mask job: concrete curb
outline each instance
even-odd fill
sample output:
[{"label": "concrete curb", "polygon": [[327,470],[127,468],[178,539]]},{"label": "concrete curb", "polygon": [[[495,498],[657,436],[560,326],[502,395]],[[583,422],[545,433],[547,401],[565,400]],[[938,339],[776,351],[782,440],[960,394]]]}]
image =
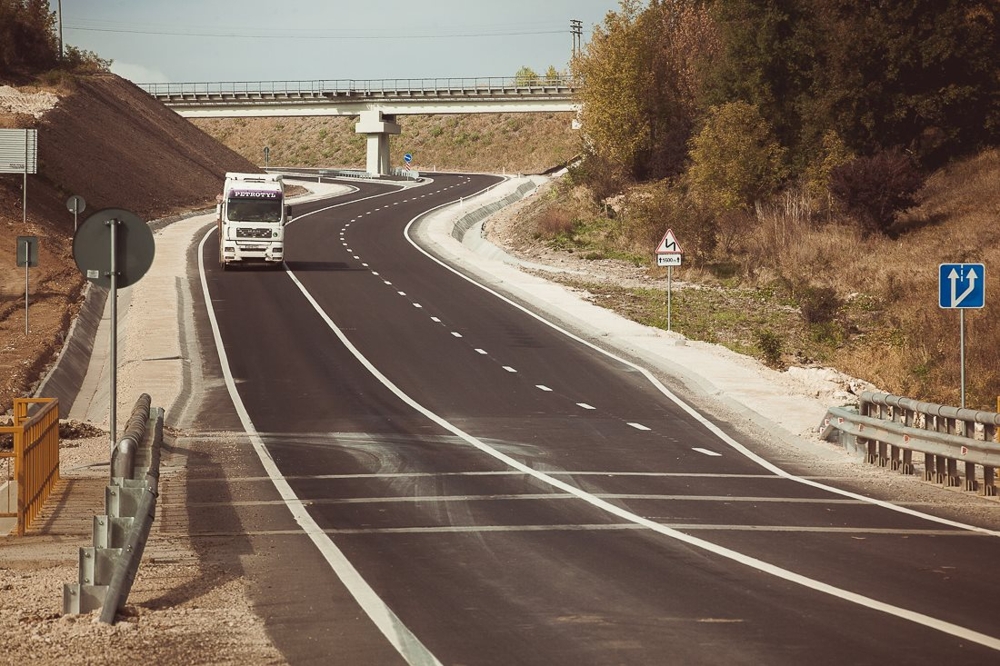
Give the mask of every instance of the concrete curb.
[{"label": "concrete curb", "polygon": [[104,314],[108,294],[108,290],[86,283],[84,301],[77,316],[72,322],[63,346],[56,360],[34,393],[35,397],[43,396],[57,398],[59,402],[59,417],[63,419],[67,418],[86,376],[98,329]]}]

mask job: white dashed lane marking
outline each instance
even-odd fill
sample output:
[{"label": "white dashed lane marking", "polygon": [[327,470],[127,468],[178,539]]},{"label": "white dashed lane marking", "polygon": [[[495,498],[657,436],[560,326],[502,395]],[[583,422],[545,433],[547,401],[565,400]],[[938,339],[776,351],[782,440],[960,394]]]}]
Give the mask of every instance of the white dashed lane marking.
[{"label": "white dashed lane marking", "polygon": [[702,448],[693,448],[692,450],[703,454],[707,456],[714,457],[720,457],[723,455],[717,452]]},{"label": "white dashed lane marking", "polygon": [[634,422],[629,422],[628,425],[638,430],[643,431],[650,431],[650,428],[640,423]]},{"label": "white dashed lane marking", "polygon": [[577,405],[578,406],[586,410],[595,410],[596,408],[586,403],[580,402],[581,403],[576,403]]}]

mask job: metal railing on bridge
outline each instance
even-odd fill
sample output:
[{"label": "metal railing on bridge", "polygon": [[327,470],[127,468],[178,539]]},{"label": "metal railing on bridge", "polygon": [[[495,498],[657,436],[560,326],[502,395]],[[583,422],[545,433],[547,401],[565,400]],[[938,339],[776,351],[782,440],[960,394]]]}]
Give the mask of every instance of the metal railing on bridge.
[{"label": "metal railing on bridge", "polygon": [[568,76],[546,77],[533,78],[519,77],[443,78],[357,80],[265,81],[163,83],[140,84],[140,88],[162,101],[169,102],[220,100],[349,98],[402,99],[429,97],[454,97],[549,96],[570,97],[581,87],[578,80]]}]

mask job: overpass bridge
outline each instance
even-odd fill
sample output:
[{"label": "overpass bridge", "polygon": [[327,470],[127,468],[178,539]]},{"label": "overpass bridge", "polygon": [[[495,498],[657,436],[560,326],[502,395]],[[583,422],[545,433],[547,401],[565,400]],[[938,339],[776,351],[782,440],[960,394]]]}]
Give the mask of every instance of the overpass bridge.
[{"label": "overpass bridge", "polygon": [[395,121],[398,115],[557,112],[579,111],[580,106],[575,96],[580,87],[578,82],[568,77],[539,77],[534,79],[495,77],[479,78],[283,81],[141,84],[141,88],[183,117],[194,118],[254,117],[359,116],[356,132],[367,135],[367,172],[376,176],[389,174],[389,137],[402,131]]}]

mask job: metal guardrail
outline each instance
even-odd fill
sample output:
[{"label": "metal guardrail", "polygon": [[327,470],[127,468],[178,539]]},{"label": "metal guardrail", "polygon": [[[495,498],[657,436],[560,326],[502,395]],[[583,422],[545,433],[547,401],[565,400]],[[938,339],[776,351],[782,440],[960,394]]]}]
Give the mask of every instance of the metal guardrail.
[{"label": "metal guardrail", "polygon": [[275,81],[148,83],[138,85],[141,89],[162,100],[176,101],[219,98],[245,98],[256,97],[279,98],[320,98],[343,97],[402,98],[449,95],[474,95],[483,96],[506,95],[537,95],[552,94],[569,95],[582,86],[578,79],[566,76],[551,77],[541,76],[535,78],[513,77],[441,78],[406,79]]},{"label": "metal guardrail", "polygon": [[[1000,413],[971,410],[923,402],[883,393],[866,392],[861,395],[858,409],[831,407],[820,427],[821,437],[831,442],[837,437],[842,445],[864,455],[866,462],[910,474],[915,474],[914,453],[923,453],[923,480],[996,497],[996,468],[1000,463],[1000,445],[997,441]],[[964,465],[963,473],[959,474],[959,462]],[[982,468],[982,474],[977,473],[977,466]]]},{"label": "metal guardrail", "polygon": [[[134,580],[155,515],[164,415],[163,408],[150,408],[150,397],[144,393],[137,401],[125,433],[116,447],[112,465],[116,471],[128,472],[128,476],[114,476],[105,491],[106,514],[94,517],[93,546],[79,549],[79,573],[77,582],[65,584],[63,594],[63,614],[76,614],[101,609],[100,621],[114,624],[117,614],[124,606]],[[136,442],[137,446],[132,454],[124,454],[122,443],[127,440]]]},{"label": "metal guardrail", "polygon": [[510,204],[523,198],[527,192],[534,190],[536,186],[534,182],[529,181],[520,185],[515,191],[498,200],[479,207],[460,217],[454,224],[451,234],[456,240],[462,241],[466,233],[477,223]]},{"label": "metal guardrail", "polygon": [[[17,522],[16,529],[17,536],[23,536],[39,513],[59,477],[59,404],[56,398],[18,398],[14,400],[13,425],[0,427],[0,435],[10,435],[14,441],[11,452],[0,452],[0,467],[6,467],[7,480],[4,486],[8,494],[7,500],[8,510],[0,513],[0,517],[15,517]],[[16,488],[16,511],[10,511],[10,488]],[[42,406],[31,415],[32,407]]]}]

